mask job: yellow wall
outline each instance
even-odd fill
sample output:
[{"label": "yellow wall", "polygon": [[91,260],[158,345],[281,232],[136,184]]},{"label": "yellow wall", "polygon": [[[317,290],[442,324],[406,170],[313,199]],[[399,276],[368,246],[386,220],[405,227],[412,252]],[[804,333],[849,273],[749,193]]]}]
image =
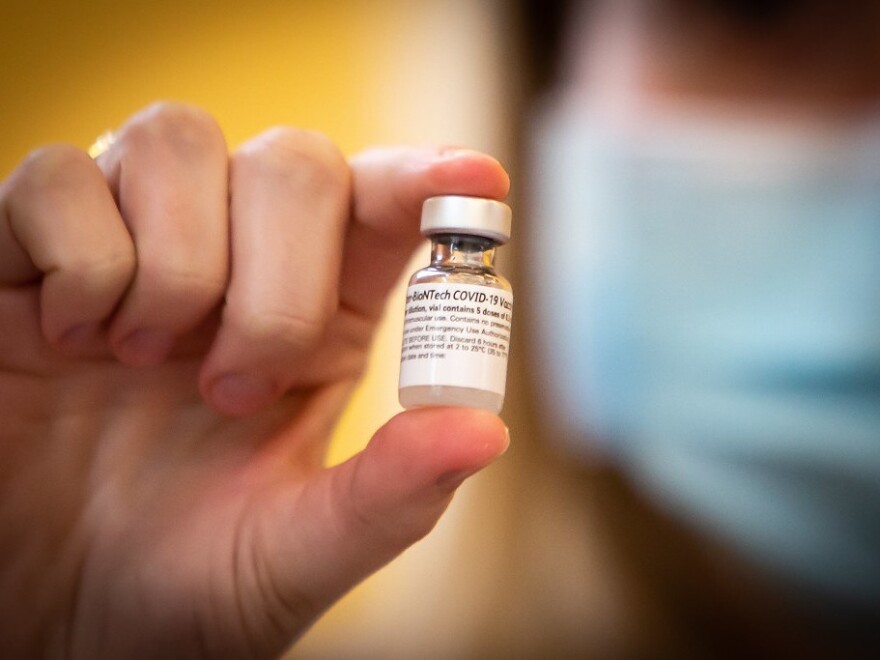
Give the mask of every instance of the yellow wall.
[{"label": "yellow wall", "polygon": [[100,130],[116,125],[135,110],[154,99],[167,98],[188,101],[209,109],[221,121],[231,146],[271,124],[288,123],[328,131],[348,150],[360,146],[366,133],[364,116],[350,109],[366,79],[359,72],[359,57],[370,28],[361,2],[338,3],[347,10],[327,10],[336,3],[271,1],[233,2],[222,0],[156,0],[144,3],[7,0],[0,23],[0,85],[4,100],[0,106],[0,170],[7,172],[32,145],[50,141],[67,141],[86,146]]}]

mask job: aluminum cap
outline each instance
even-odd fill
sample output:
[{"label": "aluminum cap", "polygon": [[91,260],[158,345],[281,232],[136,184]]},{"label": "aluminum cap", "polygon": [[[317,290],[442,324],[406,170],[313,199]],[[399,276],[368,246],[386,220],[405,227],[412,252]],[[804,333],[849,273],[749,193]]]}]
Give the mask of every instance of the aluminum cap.
[{"label": "aluminum cap", "polygon": [[425,236],[443,233],[461,233],[486,237],[494,240],[501,244],[505,243],[510,239],[512,213],[510,207],[499,201],[484,198],[451,195],[428,198],[423,204],[421,222],[421,233]]}]

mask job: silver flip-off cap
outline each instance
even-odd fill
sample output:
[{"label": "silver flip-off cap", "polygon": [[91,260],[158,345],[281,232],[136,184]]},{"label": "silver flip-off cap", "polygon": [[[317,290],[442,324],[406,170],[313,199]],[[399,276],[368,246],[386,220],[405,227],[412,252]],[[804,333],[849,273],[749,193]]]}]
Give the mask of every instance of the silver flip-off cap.
[{"label": "silver flip-off cap", "polygon": [[421,233],[426,236],[442,233],[460,233],[488,237],[500,243],[506,243],[510,238],[512,213],[510,207],[501,202],[484,198],[448,195],[429,198],[423,203],[421,222]]}]

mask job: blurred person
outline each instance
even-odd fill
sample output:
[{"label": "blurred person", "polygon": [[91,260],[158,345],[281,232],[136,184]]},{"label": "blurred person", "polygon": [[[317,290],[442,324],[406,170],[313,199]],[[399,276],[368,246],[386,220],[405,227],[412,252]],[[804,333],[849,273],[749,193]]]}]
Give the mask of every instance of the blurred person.
[{"label": "blurred person", "polygon": [[706,656],[877,654],[880,624],[880,206],[880,7],[871,2],[704,0],[669,0],[665,2],[597,2],[571,19],[559,68],[539,99],[528,151],[533,217],[528,240],[519,244],[524,262],[519,307],[529,309],[543,413],[536,428],[594,466],[602,459],[611,467],[597,496],[615,546],[657,631],[643,652]]},{"label": "blurred person", "polygon": [[[281,652],[341,593],[428,531],[461,481],[505,451],[507,437],[497,417],[464,409],[411,410],[390,420],[360,456],[330,470],[320,467],[324,442],[360,372],[385,296],[416,243],[419,203],[434,193],[505,197],[509,181],[497,161],[462,150],[374,149],[346,161],[326,138],[292,128],[266,132],[230,155],[212,118],[190,107],[161,103],[129,119],[95,161],[69,146],[36,150],[0,187],[0,404],[4,421],[0,437],[0,648],[6,656],[142,657],[271,656]],[[609,476],[573,474],[600,483],[609,539],[621,541],[619,569],[636,585],[634,601],[660,619],[614,655],[831,654],[872,648],[878,596],[878,287],[878,212],[874,104],[880,92],[876,11],[870,3],[681,1],[609,2],[569,8],[569,25],[562,74],[530,134],[534,219],[520,246],[527,329],[538,351],[545,413],[535,425],[542,437],[561,437],[568,455],[604,452]],[[540,657],[587,652],[593,642],[571,631],[569,640],[538,639],[511,651]],[[505,645],[490,639],[484,658]]]}]

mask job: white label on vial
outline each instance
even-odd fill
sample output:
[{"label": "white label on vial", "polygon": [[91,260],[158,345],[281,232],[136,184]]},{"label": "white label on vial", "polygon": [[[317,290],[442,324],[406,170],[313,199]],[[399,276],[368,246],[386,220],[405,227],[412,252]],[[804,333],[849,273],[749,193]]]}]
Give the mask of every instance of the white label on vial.
[{"label": "white label on vial", "polygon": [[504,395],[512,313],[512,294],[503,290],[479,285],[447,283],[414,284],[407,289],[399,387],[434,385],[468,387]]}]

